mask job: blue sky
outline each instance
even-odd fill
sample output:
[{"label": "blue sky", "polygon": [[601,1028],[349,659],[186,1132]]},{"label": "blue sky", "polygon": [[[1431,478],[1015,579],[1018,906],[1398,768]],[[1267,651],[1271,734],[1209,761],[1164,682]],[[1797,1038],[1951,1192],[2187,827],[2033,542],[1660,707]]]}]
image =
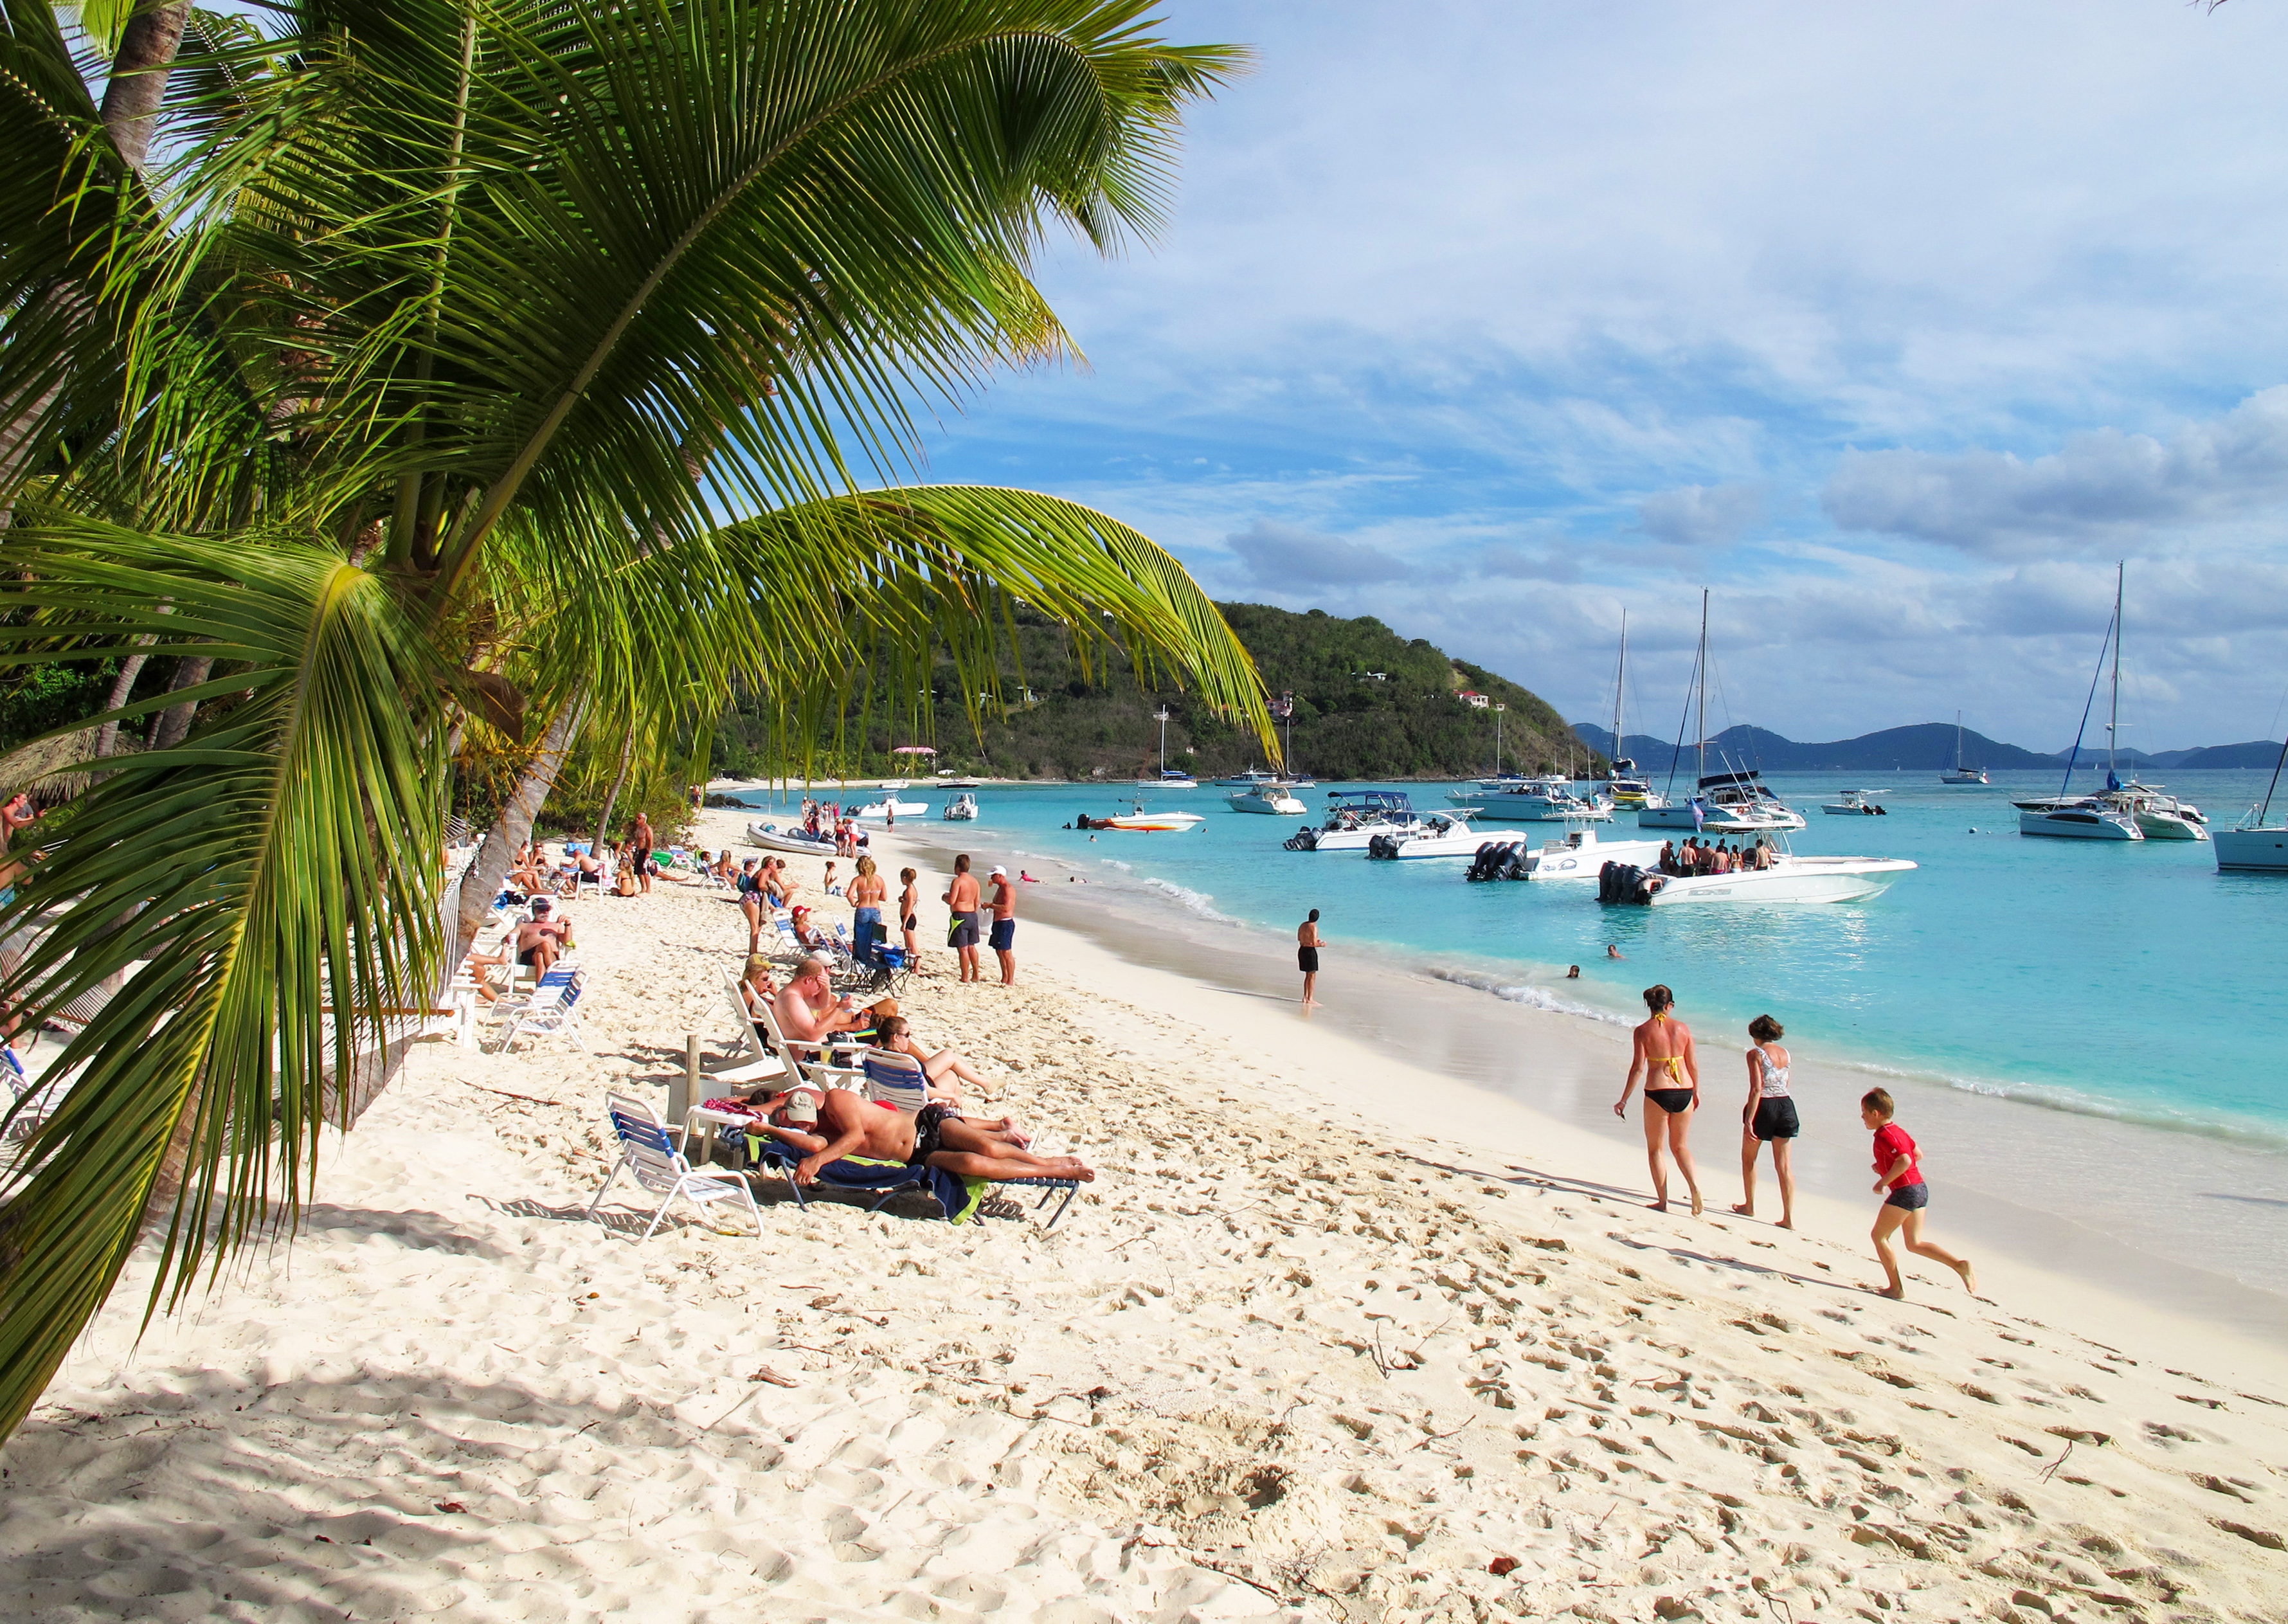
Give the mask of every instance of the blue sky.
[{"label": "blue sky", "polygon": [[1632,626],[1632,729],[1673,727],[1704,585],[1711,587],[1726,717],[1816,739],[1965,712],[1985,733],[2043,748],[2069,743],[2109,607],[2112,561],[2130,560],[2126,741],[2150,750],[2269,736],[2288,681],[2288,16],[2251,3],[2209,12],[2165,0],[1897,6],[1380,4],[1171,4],[1172,37],[1251,44],[1258,68],[1193,118],[1176,205],[1158,241],[1110,262],[1061,249],[1041,275],[1090,364],[1001,378],[933,435],[928,477],[1029,485],[1098,505],[1170,545],[1217,596],[1370,614],[1526,682],[1577,720],[1606,716],[1621,609]]}]

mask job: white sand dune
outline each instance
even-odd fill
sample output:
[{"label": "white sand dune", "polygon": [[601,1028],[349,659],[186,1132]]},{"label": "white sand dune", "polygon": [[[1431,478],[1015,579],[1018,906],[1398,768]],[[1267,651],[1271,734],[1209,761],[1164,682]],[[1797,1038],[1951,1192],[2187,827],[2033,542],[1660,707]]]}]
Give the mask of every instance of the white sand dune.
[{"label": "white sand dune", "polygon": [[647,900],[578,903],[592,1055],[558,1043],[498,1057],[429,1047],[329,1161],[295,1245],[255,1255],[193,1314],[135,1341],[144,1264],[0,1459],[0,1605],[20,1619],[1019,1619],[1053,1624],[1230,1617],[1672,1619],[2288,1619],[2288,1386],[2276,1355],[2009,1271],[1984,1302],[1919,1270],[1907,1305],[1866,1294],[1865,1214],[1813,1212],[1801,1236],[1752,1221],[1648,1213],[1624,1158],[1507,1108],[1468,1146],[1401,1132],[1392,1119],[1462,1120],[1439,1084],[1260,1007],[1209,1017],[1186,989],[1028,923],[1021,988],[920,980],[907,1005],[920,1035],[978,1056],[1006,1107],[1103,1169],[1055,1230],[1005,1221],[952,1229],[909,1197],[878,1215],[836,1200],[800,1212],[766,1180],[760,1241],[681,1222],[640,1246],[627,1185],[608,1230],[580,1217],[606,1166],[599,1106],[608,1085],[663,1094],[688,1029],[721,1037],[720,983],[745,942],[734,906],[666,884]]}]

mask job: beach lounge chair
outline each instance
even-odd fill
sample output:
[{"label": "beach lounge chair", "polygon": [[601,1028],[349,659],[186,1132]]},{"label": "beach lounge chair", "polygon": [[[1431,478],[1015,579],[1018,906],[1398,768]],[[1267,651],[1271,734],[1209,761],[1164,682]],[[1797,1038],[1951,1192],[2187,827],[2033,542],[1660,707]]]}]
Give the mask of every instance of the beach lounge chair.
[{"label": "beach lounge chair", "polygon": [[760,1234],[759,1213],[744,1179],[695,1173],[647,1103],[615,1090],[608,1095],[608,1111],[621,1152],[584,1215],[592,1218],[623,1170],[632,1173],[640,1189],[663,1197],[640,1239],[648,1239],[663,1220],[673,1201],[679,1197],[689,1200],[704,1215],[712,1205],[729,1202],[743,1205]]},{"label": "beach lounge chair", "polygon": [[906,1054],[888,1050],[869,1049],[862,1058],[862,1068],[866,1077],[866,1098],[892,1105],[910,1114],[918,1112],[929,1101],[927,1078],[920,1063]]},{"label": "beach lounge chair", "polygon": [[592,890],[600,896],[610,895],[615,883],[616,853],[607,850],[597,852],[600,868],[594,876],[576,870],[573,892],[576,899],[584,890]]},{"label": "beach lounge chair", "polygon": [[[750,1016],[738,977],[727,976],[724,981],[727,1005],[733,1018],[733,1035],[729,1056],[712,1062],[702,1061],[703,1071],[710,1083],[726,1085],[734,1092],[751,1092],[785,1075],[787,1067],[782,1053],[776,1055],[765,1048],[755,1032],[753,1019]],[[774,1023],[770,1029],[776,1042],[776,1029]]]},{"label": "beach lounge chair", "polygon": [[540,979],[528,998],[506,1013],[506,1024],[495,1052],[505,1054],[520,1036],[566,1036],[584,1050],[580,1032],[577,1007],[584,984],[584,975],[578,967],[559,962]]}]

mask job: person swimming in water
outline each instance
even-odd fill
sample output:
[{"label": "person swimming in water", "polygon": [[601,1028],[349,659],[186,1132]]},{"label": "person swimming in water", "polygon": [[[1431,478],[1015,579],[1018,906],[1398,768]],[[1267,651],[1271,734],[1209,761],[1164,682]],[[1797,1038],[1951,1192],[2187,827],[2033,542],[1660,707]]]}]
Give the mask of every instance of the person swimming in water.
[{"label": "person swimming in water", "polygon": [[1692,1034],[1685,1023],[1672,1018],[1673,993],[1663,983],[1643,991],[1650,1018],[1634,1030],[1632,1060],[1623,1095],[1614,1105],[1616,1115],[1625,1118],[1630,1095],[1643,1080],[1645,1103],[1641,1113],[1656,1212],[1668,1211],[1668,1185],[1663,1151],[1672,1155],[1690,1191],[1693,1215],[1701,1215],[1704,1203],[1687,1142],[1690,1121],[1698,1103],[1699,1081]]}]

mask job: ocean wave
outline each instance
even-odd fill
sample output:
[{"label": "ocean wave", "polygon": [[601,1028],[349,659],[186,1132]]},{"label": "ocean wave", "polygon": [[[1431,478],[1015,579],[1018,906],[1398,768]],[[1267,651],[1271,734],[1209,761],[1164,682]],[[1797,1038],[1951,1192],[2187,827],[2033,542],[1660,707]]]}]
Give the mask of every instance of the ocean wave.
[{"label": "ocean wave", "polygon": [[1561,998],[1546,988],[1514,983],[1485,973],[1432,966],[1426,972],[1434,978],[1482,991],[1507,1001],[1529,1007],[1594,1020],[1603,1023],[1625,1026],[1633,1023],[1625,1016],[1586,1004]]},{"label": "ocean wave", "polygon": [[1114,858],[1106,857],[1099,859],[1103,864],[1118,870],[1124,872],[1134,872],[1133,866],[1128,863]]},{"label": "ocean wave", "polygon": [[2288,1126],[2275,1126],[2223,1114],[2189,1111],[2155,1103],[2110,1099],[2062,1085],[1969,1078],[1854,1058],[1837,1058],[1833,1063],[1861,1072],[1991,1098],[2002,1099],[2062,1113],[2178,1133],[2268,1151],[2288,1150]]},{"label": "ocean wave", "polygon": [[1144,888],[1164,895],[1197,917],[1227,925],[1240,925],[1241,921],[1212,907],[1212,896],[1156,877],[1147,877],[1141,881]]}]

